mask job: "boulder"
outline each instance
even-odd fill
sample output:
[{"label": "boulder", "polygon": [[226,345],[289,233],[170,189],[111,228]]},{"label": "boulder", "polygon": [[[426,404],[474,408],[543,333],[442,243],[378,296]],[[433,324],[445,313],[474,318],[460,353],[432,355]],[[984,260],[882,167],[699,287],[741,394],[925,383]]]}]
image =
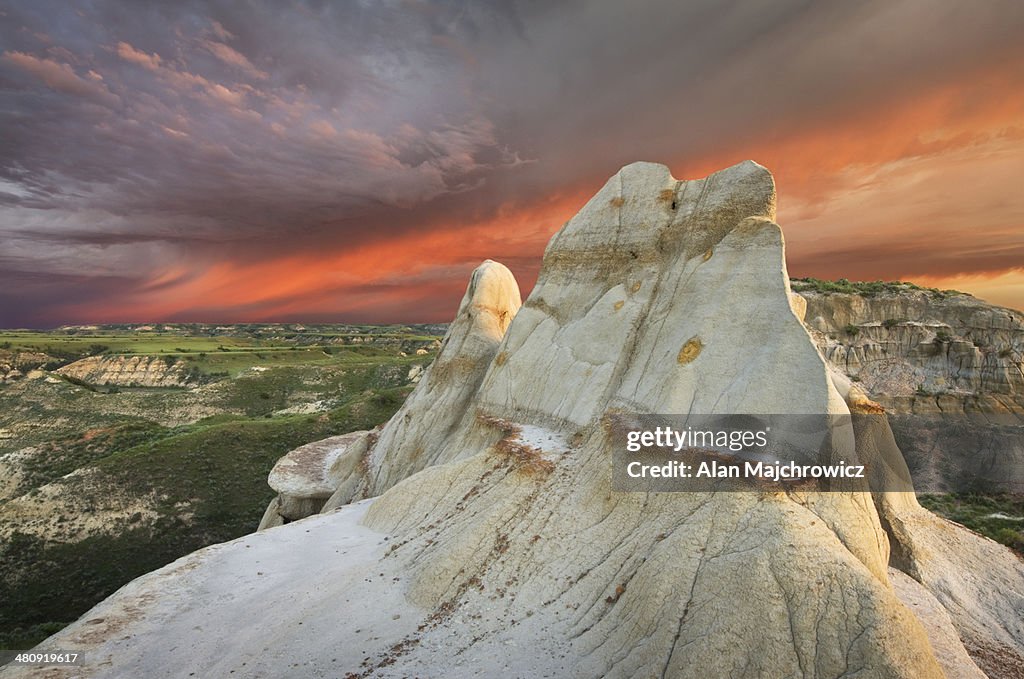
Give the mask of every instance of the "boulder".
[{"label": "boulder", "polygon": [[[358,461],[361,455],[360,446],[371,432],[365,431],[356,431],[303,445],[284,456],[274,465],[267,482],[279,494],[271,501],[257,530],[261,530],[304,518],[319,512],[350,471],[344,459]],[[361,450],[365,452],[365,444]]]}]

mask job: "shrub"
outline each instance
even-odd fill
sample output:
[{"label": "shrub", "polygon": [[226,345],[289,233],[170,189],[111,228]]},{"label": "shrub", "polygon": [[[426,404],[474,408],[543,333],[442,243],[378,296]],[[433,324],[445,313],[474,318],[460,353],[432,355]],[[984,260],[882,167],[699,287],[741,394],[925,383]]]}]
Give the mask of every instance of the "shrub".
[{"label": "shrub", "polygon": [[1011,528],[1001,528],[994,532],[993,539],[1001,543],[1018,551],[1024,549],[1024,535],[1017,531]]},{"label": "shrub", "polygon": [[89,383],[85,381],[70,375],[62,375],[63,379],[68,382],[72,384],[83,388],[89,391],[93,392],[97,391],[96,387]]},{"label": "shrub", "polygon": [[860,330],[858,326],[851,324],[847,324],[844,329],[847,335],[851,337],[856,337],[859,333]]},{"label": "shrub", "polygon": [[948,331],[944,330],[940,330],[936,332],[935,341],[939,343],[948,343],[952,340],[952,336]]}]

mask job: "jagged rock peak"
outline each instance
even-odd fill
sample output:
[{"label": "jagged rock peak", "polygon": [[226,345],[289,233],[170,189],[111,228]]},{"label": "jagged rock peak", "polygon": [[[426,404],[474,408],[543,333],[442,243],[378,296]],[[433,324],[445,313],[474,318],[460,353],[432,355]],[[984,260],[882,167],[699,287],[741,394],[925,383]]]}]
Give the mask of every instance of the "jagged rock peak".
[{"label": "jagged rock peak", "polygon": [[705,252],[746,217],[775,218],[776,195],[774,179],[767,169],[752,161],[745,161],[701,179],[684,181],[675,179],[665,165],[648,162],[637,162],[626,166],[608,180],[572,220],[551,239],[545,252],[544,266],[549,274],[563,263],[573,270],[581,260],[595,259],[634,264],[673,254],[677,248],[684,248],[688,257]]},{"label": "jagged rock peak", "polygon": [[[550,240],[538,281],[498,352],[503,362],[492,366],[481,388],[480,403],[490,414],[514,420],[537,417],[580,425],[592,423],[608,406],[621,406],[645,413],[738,412],[832,412],[845,407],[830,386],[823,363],[790,307],[782,231],[773,222],[776,200],[774,179],[763,166],[747,161],[702,179],[679,182],[664,165],[637,162],[622,169]],[[750,341],[752,327],[779,347],[771,355],[757,349],[737,362],[735,352]],[[745,380],[722,385],[722,377],[749,359]],[[807,385],[789,398],[778,393],[777,383]],[[695,361],[677,360],[689,341]]]}]

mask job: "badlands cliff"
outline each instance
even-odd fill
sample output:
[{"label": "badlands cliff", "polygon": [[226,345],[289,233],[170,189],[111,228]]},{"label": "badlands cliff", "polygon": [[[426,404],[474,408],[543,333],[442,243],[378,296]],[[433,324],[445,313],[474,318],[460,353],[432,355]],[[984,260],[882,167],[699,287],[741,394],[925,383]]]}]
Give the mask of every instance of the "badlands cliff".
[{"label": "badlands cliff", "polygon": [[74,378],[88,384],[142,387],[182,387],[192,379],[188,373],[184,361],[176,358],[165,358],[157,356],[122,356],[91,356],[74,362],[57,370],[58,374]]},{"label": "badlands cliff", "polygon": [[0,349],[0,385],[16,381],[25,377],[28,373],[49,361],[53,358],[41,352],[31,351],[12,351],[5,349]]},{"label": "badlands cliff", "polygon": [[972,297],[898,285],[868,294],[824,292],[798,280],[795,284],[806,304],[805,322],[823,357],[888,410],[890,422],[910,466],[919,491],[930,492],[975,490],[1024,493],[1024,438],[1019,434],[1024,423],[1024,313],[1011,309],[990,305]]},{"label": "badlands cliff", "polygon": [[806,323],[826,359],[851,376],[889,408],[902,412],[948,413],[978,411],[1024,413],[1024,314],[1015,310],[991,305],[964,294],[945,295],[926,290],[900,289],[872,295],[824,293],[801,287],[799,293],[807,302]]},{"label": "badlands cliff", "polygon": [[[1024,677],[1024,564],[1006,548],[922,510],[908,485],[895,485],[883,474],[906,469],[880,407],[842,373],[828,366],[798,315],[803,306],[790,292],[771,174],[748,161],[697,181],[678,181],[661,165],[638,162],[619,171],[548,244],[538,284],[520,309],[518,289],[507,269],[489,261],[476,271],[437,358],[403,408],[381,429],[288,456],[270,478],[281,495],[263,520],[267,530],[193,554],[129,584],[46,644],[83,650],[87,665],[57,676],[149,677],[236,676],[916,677]],[[757,492],[628,493],[612,490],[612,416],[623,413],[836,415],[847,419],[830,437],[846,459],[877,463],[878,474],[858,492]],[[323,513],[285,525],[269,527],[317,509]],[[29,670],[13,669],[2,676],[29,676]]]}]

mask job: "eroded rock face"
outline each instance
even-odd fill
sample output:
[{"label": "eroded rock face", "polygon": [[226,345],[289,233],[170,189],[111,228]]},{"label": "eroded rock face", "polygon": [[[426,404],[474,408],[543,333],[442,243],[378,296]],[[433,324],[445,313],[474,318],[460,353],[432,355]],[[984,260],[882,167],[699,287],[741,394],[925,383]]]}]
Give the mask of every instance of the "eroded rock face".
[{"label": "eroded rock face", "polygon": [[925,291],[908,289],[904,291],[882,293],[869,297],[852,294],[801,292],[807,303],[806,321],[824,356],[847,373],[858,378],[866,389],[892,408],[904,411],[913,409],[915,397],[940,395],[954,397],[989,396],[994,404],[1015,404],[1024,413],[1024,316],[1019,311],[987,304],[968,295],[941,296]]},{"label": "eroded rock face", "polygon": [[[195,641],[188,669],[240,676],[343,674],[389,676],[933,677],[962,676],[971,663],[949,629],[953,625],[981,666],[1006,673],[1021,656],[1023,606],[1015,596],[990,611],[994,596],[980,591],[985,575],[967,576],[957,566],[982,558],[1002,591],[1024,592],[1021,564],[1009,551],[952,525],[947,538],[908,492],[792,492],[623,493],[612,490],[609,415],[617,412],[852,414],[853,425],[833,431],[834,444],[854,460],[861,454],[903,463],[875,403],[828,367],[802,324],[790,298],[782,235],[774,220],[775,188],[768,170],[748,161],[698,181],[680,182],[661,165],[639,163],[625,167],[551,240],[537,285],[510,325],[500,312],[519,306],[505,271],[494,269],[492,286],[509,294],[484,295],[486,275],[474,279],[439,356],[402,409],[360,453],[335,458],[348,470],[327,506],[377,494],[358,527],[351,522],[358,505],[247,537],[244,542],[210,548],[128,585],[53,640],[89,648],[96,674],[162,676],[168,665],[152,661],[146,651]],[[281,616],[280,578],[263,581],[245,569],[244,552],[257,553],[261,564],[292,564],[295,551],[337,546],[330,581],[316,580],[313,601],[303,583],[291,583],[311,625],[301,629],[287,604]],[[893,590],[889,564],[914,578],[950,615],[919,618],[900,600],[923,595],[912,586]],[[206,574],[237,573],[240,587],[219,587],[211,604],[190,589]],[[252,648],[301,649],[261,656],[256,667],[241,664]],[[1003,660],[987,666],[976,648],[995,649]],[[929,552],[953,549],[960,564]]]},{"label": "eroded rock face", "polygon": [[947,677],[956,677],[960,679],[982,679],[986,676],[968,654],[948,613],[939,601],[922,585],[898,569],[890,568],[889,573],[890,581],[898,597],[921,621],[927,633],[933,650]]},{"label": "eroded rock face", "polygon": [[269,485],[280,493],[268,506],[258,530],[270,528],[320,512],[333,510],[357,499],[376,496],[399,481],[437,462],[450,434],[462,421],[504,334],[522,304],[519,289],[512,273],[502,264],[487,260],[474,270],[456,316],[440,345],[437,357],[428,369],[416,374],[417,387],[393,418],[378,430],[348,434],[303,446],[280,460],[270,474]]},{"label": "eroded rock face", "polygon": [[20,380],[36,370],[40,366],[54,360],[53,357],[41,352],[23,351],[13,351],[5,349],[0,349],[0,385]]},{"label": "eroded rock face", "polygon": [[[747,162],[698,182],[677,182],[662,165],[638,164],[622,169],[549,244],[540,280],[507,334],[475,400],[478,416],[473,426],[457,433],[460,462],[425,470],[379,498],[368,513],[367,524],[397,536],[396,560],[417,564],[409,595],[423,607],[454,607],[453,619],[477,621],[483,641],[461,645],[475,654],[500,653],[517,667],[498,641],[509,620],[525,621],[513,637],[533,651],[575,657],[582,676],[728,675],[743,667],[749,676],[840,675],[853,665],[880,676],[941,676],[922,627],[892,593],[887,580],[888,543],[867,493],[800,497],[738,493],[616,494],[610,489],[609,442],[600,422],[609,411],[668,413],[848,413],[821,358],[790,305],[781,234],[774,218],[774,184],[765,168]],[[487,455],[472,448],[487,427],[513,433]],[[520,432],[528,425],[574,445],[526,445]],[[848,609],[860,609],[859,623],[849,627]],[[765,621],[751,639],[751,620]],[[435,634],[454,644],[441,625]],[[827,643],[819,632],[822,624],[830,629]]]},{"label": "eroded rock face", "polygon": [[[867,296],[802,290],[807,308],[805,323],[824,357],[885,407],[900,447],[910,465],[919,491],[938,492],[984,489],[990,492],[1020,493],[1024,488],[1024,440],[1019,433],[1024,421],[1024,315],[1014,310],[990,305],[965,294],[947,294],[896,286],[891,290]],[[985,441],[984,453],[977,442]]]},{"label": "eroded rock face", "polygon": [[91,384],[102,385],[156,387],[183,386],[188,380],[188,375],[183,362],[177,359],[169,361],[153,356],[90,356],[58,369],[57,373],[75,378]]}]

